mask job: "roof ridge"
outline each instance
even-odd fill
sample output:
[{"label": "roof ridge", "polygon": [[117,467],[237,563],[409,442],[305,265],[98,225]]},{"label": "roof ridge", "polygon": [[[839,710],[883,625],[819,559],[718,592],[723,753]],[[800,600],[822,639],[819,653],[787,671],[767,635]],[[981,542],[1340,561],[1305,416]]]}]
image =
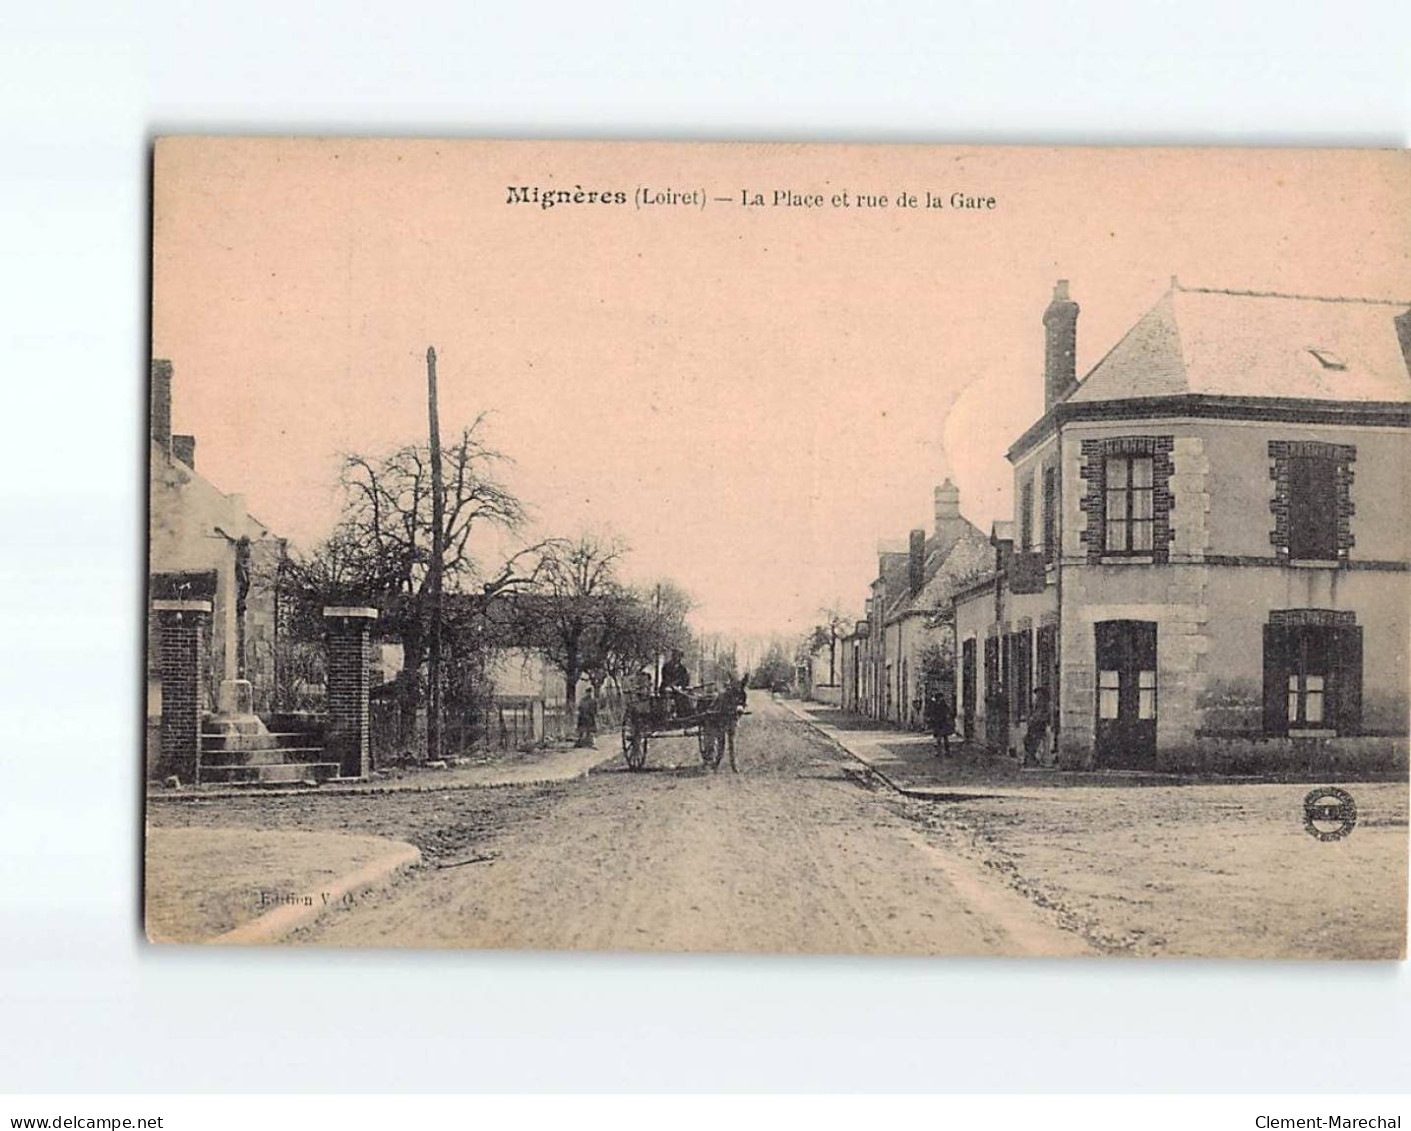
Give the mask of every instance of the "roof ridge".
[{"label": "roof ridge", "polygon": [[1353,296],[1330,296],[1228,288],[1194,287],[1176,283],[1173,289],[1185,293],[1219,294],[1241,297],[1265,297],[1336,303],[1355,303],[1372,305],[1411,306],[1411,300],[1383,299]]}]

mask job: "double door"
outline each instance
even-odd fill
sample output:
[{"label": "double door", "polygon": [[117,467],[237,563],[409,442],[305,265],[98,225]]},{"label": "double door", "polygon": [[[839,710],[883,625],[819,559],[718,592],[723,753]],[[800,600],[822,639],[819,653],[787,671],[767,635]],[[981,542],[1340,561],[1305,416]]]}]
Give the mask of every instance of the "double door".
[{"label": "double door", "polygon": [[1142,768],[1155,761],[1158,702],[1157,673],[1157,624],[1149,621],[1117,620],[1096,623],[1096,759],[1099,765]]}]

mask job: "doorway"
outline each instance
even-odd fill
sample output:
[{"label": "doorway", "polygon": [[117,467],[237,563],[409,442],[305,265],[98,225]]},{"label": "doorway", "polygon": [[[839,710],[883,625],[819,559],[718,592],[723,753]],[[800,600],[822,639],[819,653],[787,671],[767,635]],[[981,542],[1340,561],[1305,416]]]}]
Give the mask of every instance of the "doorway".
[{"label": "doorway", "polygon": [[1149,767],[1155,762],[1158,701],[1157,674],[1157,625],[1153,621],[1117,620],[1096,623],[1096,762],[1103,766]]}]

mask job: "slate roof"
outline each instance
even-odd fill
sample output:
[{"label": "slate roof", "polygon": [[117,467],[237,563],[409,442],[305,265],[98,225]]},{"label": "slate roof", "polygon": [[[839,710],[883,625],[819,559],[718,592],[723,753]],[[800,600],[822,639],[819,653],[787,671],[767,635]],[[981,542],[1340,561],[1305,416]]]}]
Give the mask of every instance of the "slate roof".
[{"label": "slate roof", "polygon": [[1393,322],[1411,303],[1174,287],[1146,312],[1064,400],[1077,403],[1195,394],[1248,397],[1273,397],[1348,402],[1404,402],[1411,398],[1411,378]]},{"label": "slate roof", "polygon": [[909,554],[881,554],[881,577],[886,586],[887,601],[883,615],[884,622],[889,622],[900,616],[916,611],[935,611],[930,590],[934,581],[962,545],[983,546],[987,552],[990,544],[981,531],[966,519],[946,523],[940,535],[933,534],[926,539],[922,587],[916,594],[911,593],[909,582]]}]

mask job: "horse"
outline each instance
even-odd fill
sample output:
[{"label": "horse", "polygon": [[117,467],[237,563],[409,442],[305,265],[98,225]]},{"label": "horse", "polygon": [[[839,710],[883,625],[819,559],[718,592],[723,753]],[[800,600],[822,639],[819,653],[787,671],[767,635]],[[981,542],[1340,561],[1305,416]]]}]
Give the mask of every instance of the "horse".
[{"label": "horse", "polygon": [[714,771],[718,769],[723,756],[728,749],[731,772],[739,773],[736,755],[736,732],[738,720],[747,702],[747,691],[743,680],[731,679],[723,690],[712,700],[708,719],[701,724],[702,750],[705,763]]}]

